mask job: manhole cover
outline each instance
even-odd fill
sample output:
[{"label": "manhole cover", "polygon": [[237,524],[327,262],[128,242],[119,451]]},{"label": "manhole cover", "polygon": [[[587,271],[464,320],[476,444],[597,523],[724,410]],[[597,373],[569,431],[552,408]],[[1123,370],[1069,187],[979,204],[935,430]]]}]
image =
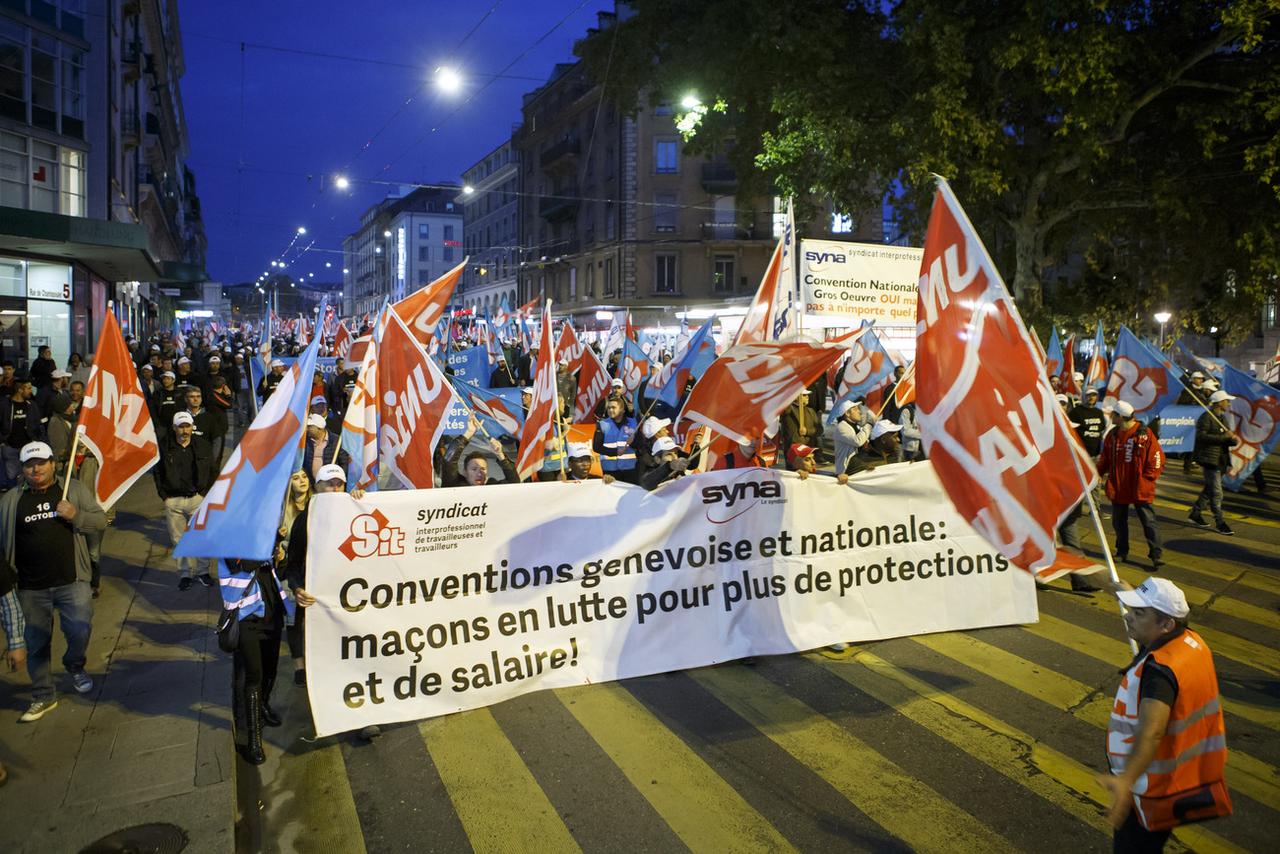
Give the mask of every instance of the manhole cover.
[{"label": "manhole cover", "polygon": [[90,844],[81,850],[81,854],[175,854],[185,849],[189,841],[187,834],[183,829],[173,824],[161,823],[153,823],[133,826],[116,831]]}]

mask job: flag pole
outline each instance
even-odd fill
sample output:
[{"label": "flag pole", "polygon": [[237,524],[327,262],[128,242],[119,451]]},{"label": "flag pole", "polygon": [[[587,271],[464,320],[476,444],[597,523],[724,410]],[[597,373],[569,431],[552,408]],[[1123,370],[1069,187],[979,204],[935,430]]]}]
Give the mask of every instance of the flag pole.
[{"label": "flag pole", "polygon": [[62,491],[61,500],[65,501],[67,498],[70,480],[73,474],[75,456],[78,445],[80,433],[80,427],[78,426],[74,431],[73,442],[68,455],[66,476]]},{"label": "flag pole", "polygon": [[1178,381],[1187,391],[1191,392],[1191,395],[1198,405],[1200,405],[1214,420],[1223,429],[1229,433],[1234,433],[1209,407],[1200,397],[1198,393],[1184,382],[1181,376],[1177,376]]},{"label": "flag pole", "polygon": [[[904,375],[897,381],[900,383],[906,380],[909,376],[913,374],[916,362],[913,360],[904,373]],[[881,414],[887,406],[888,401],[891,399],[892,395],[886,395],[879,409],[876,414],[876,420],[879,420]]]}]

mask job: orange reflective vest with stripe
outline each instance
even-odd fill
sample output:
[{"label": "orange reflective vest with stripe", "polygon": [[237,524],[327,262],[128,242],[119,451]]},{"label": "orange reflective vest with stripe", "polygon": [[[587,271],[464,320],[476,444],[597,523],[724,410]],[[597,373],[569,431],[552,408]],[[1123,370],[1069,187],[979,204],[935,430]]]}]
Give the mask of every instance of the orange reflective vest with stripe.
[{"label": "orange reflective vest with stripe", "polygon": [[1165,644],[1139,657],[1124,675],[1117,692],[1108,729],[1108,759],[1113,773],[1122,773],[1134,747],[1139,718],[1140,686],[1143,670],[1151,659],[1173,672],[1178,689],[1165,732],[1155,756],[1143,775],[1136,780],[1132,789],[1136,814],[1144,828],[1156,832],[1182,824],[1230,814],[1233,810],[1224,777],[1227,752],[1224,723],[1212,654],[1203,640],[1191,630],[1185,630]]}]

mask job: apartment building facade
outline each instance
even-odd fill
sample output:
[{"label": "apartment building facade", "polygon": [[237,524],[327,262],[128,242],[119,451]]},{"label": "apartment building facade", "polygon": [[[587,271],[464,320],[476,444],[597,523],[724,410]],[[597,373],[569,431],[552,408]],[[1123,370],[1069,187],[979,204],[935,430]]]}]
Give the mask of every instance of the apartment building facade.
[{"label": "apartment building facade", "polygon": [[454,201],[462,206],[464,217],[464,249],[470,260],[455,298],[456,303],[481,313],[486,309],[500,306],[505,298],[509,307],[517,307],[518,268],[520,260],[520,174],[518,153],[509,138],[462,174],[463,190]]}]

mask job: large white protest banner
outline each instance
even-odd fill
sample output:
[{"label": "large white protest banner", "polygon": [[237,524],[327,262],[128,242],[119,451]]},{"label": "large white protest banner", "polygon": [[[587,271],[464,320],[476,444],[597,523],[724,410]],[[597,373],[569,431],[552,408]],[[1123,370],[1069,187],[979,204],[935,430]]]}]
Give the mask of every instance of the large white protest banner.
[{"label": "large white protest banner", "polygon": [[308,688],[317,734],[326,735],[376,724],[429,717],[498,702],[533,690],[577,685],[707,665],[747,656],[789,653],[834,643],[1037,621],[1033,579],[995,552],[956,513],[928,463],[884,467],[841,485],[833,479],[757,468],[688,476],[649,493],[635,487],[591,481],[370,493],[359,502],[344,494],[316,495],[309,510],[308,590],[320,600],[307,614]]},{"label": "large white protest banner", "polygon": [[801,287],[805,314],[812,316],[843,319],[853,326],[865,319],[881,325],[914,325],[916,321],[918,282],[923,251],[919,248],[874,244],[818,240],[802,240],[800,255]]}]

